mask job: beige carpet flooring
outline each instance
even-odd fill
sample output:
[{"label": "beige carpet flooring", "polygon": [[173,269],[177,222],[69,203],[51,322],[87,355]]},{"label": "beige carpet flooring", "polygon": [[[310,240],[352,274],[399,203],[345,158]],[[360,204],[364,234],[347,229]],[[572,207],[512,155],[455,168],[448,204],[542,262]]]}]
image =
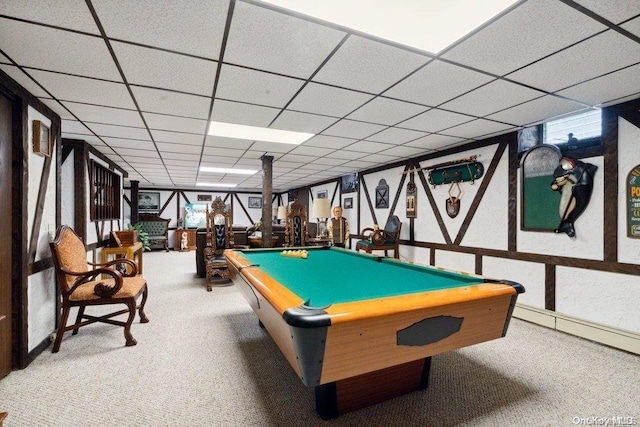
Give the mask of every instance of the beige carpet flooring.
[{"label": "beige carpet flooring", "polygon": [[0,412],[9,411],[4,426],[423,426],[558,426],[587,425],[590,420],[629,417],[640,425],[640,357],[514,319],[505,338],[433,357],[429,388],[324,422],[315,413],[313,390],[302,384],[268,335],[258,327],[257,319],[235,286],[218,288],[206,293],[204,279],[195,277],[195,253],[165,252],[145,253],[144,270],[151,289],[146,311],[151,323],[133,323],[132,332],[138,342],[137,346],[125,348],[122,328],[98,323],[81,329],[77,336],[66,334],[59,353],[52,354],[49,348],[24,370],[13,372],[0,381]]}]

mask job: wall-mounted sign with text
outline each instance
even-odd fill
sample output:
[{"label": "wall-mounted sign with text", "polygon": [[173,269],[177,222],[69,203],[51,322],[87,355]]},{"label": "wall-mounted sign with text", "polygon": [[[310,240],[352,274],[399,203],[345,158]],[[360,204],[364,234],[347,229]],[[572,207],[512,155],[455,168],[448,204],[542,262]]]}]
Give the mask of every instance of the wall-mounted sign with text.
[{"label": "wall-mounted sign with text", "polygon": [[633,238],[640,238],[640,165],[636,165],[629,173],[627,177],[627,188],[626,195],[628,212],[627,213],[627,236]]}]

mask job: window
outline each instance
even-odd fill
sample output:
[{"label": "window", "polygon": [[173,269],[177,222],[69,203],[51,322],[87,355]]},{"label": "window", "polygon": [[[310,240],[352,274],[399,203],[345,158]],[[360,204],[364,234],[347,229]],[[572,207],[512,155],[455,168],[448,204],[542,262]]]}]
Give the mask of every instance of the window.
[{"label": "window", "polygon": [[93,221],[101,220],[120,219],[120,201],[121,197],[120,190],[120,176],[114,172],[99,164],[92,160],[90,162],[90,188],[91,192],[90,209],[90,219]]},{"label": "window", "polygon": [[601,139],[601,110],[597,109],[570,116],[548,122],[543,125],[543,143],[556,145],[565,155],[567,151],[600,145]]}]

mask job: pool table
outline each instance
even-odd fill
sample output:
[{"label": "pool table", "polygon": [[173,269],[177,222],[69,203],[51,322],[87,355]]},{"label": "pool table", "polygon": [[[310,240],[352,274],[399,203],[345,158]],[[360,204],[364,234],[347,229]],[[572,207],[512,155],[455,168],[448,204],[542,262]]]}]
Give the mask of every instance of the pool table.
[{"label": "pool table", "polygon": [[307,247],[308,258],[282,257],[283,248],[235,250],[225,251],[231,277],[259,318],[259,324],[266,329],[303,383],[315,388],[316,410],[324,420],[397,396],[427,387],[432,355],[505,336],[517,296],[525,288],[514,282],[488,279],[480,276],[413,264],[393,259],[332,247]]}]

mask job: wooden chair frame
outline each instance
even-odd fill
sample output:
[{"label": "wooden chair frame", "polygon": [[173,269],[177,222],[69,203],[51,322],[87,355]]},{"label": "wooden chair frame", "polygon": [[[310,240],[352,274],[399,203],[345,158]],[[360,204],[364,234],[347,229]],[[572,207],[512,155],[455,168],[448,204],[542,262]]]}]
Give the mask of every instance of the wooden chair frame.
[{"label": "wooden chair frame", "polygon": [[[58,352],[65,332],[72,330],[75,336],[78,332],[79,328],[96,322],[106,323],[124,327],[124,334],[127,346],[132,346],[137,344],[130,331],[131,325],[138,309],[141,324],[149,321],[144,311],[148,295],[147,283],[143,278],[137,275],[137,264],[129,259],[121,258],[104,263],[92,263],[86,260],[86,248],[80,239],[70,227],[63,225],[58,228],[55,238],[50,244],[54,265],[57,285],[62,301],[61,307],[62,311],[52,351],[54,353]],[[79,249],[81,245],[86,266],[96,268],[84,270],[75,270],[64,264],[61,245],[72,242]],[[124,304],[128,308],[100,316],[93,316],[85,313],[86,306],[111,304]],[[79,307],[75,323],[71,325],[66,325],[72,307]],[[111,318],[126,313],[130,314],[125,322],[111,319]],[[118,270],[117,265],[124,266],[124,273]],[[137,305],[137,299],[142,296],[141,304]],[[109,278],[101,280],[100,275]],[[88,294],[87,289],[93,290]]]},{"label": "wooden chair frame", "polygon": [[293,231],[295,227],[294,222],[296,218],[300,218],[301,224],[301,242],[300,246],[305,246],[309,243],[308,222],[308,216],[305,208],[296,198],[293,203],[288,207],[285,223],[285,246],[298,246],[294,241]]},{"label": "wooden chair frame", "polygon": [[[223,200],[218,196],[212,203],[206,214],[206,246],[204,250],[204,256],[206,272],[206,279],[207,291],[212,291],[213,283],[217,286],[227,286],[232,283],[229,276],[228,265],[223,256],[224,250],[232,247],[233,237],[233,233],[231,221],[231,213],[227,209]],[[218,248],[216,234],[216,219],[221,217],[224,218],[224,246]],[[219,279],[214,279],[217,275]]]},{"label": "wooden chair frame", "polygon": [[[394,215],[387,219],[384,229],[364,228],[360,234],[366,240],[359,240],[356,244],[356,251],[364,250],[365,252],[370,253],[374,250],[384,250],[385,256],[388,256],[388,250],[394,250],[394,258],[399,259],[399,245],[400,235],[402,227],[402,223],[398,217]],[[395,226],[397,223],[397,229],[394,233],[390,231],[391,226]]]}]

